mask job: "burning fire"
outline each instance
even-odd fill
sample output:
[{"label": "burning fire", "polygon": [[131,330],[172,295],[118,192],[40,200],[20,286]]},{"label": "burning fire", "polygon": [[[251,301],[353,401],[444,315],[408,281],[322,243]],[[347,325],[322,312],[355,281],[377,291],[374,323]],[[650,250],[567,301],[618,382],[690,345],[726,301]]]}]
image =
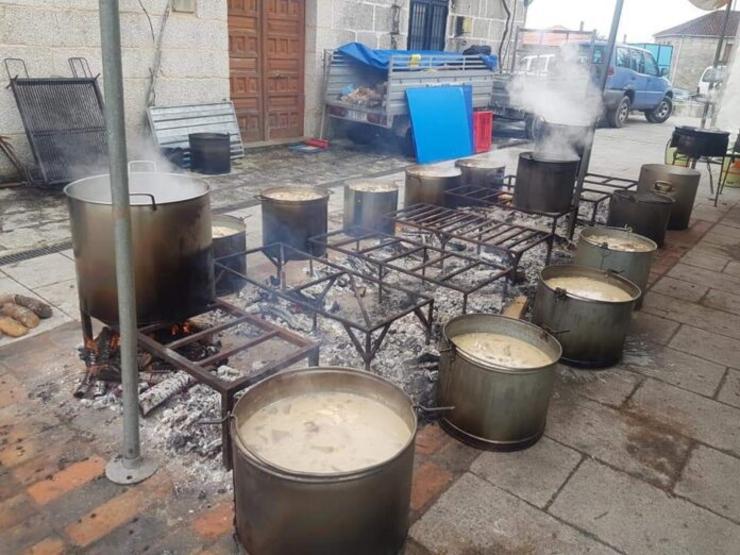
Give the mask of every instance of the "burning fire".
[{"label": "burning fire", "polygon": [[170,331],[172,336],[185,336],[189,335],[195,331],[192,323],[188,321],[181,324],[173,324],[170,329]]}]

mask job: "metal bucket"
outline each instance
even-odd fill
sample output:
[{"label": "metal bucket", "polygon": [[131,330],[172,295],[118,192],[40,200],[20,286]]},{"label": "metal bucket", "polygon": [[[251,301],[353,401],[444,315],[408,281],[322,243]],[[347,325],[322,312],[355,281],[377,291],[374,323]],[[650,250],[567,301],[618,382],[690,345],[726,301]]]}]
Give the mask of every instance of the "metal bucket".
[{"label": "metal bucket", "polygon": [[[588,227],[582,230],[573,264],[604,270],[611,270],[635,283],[643,292],[636,303],[636,309],[641,308],[647,289],[650,270],[652,262],[658,247],[656,243],[650,239],[621,228],[599,227]],[[599,239],[604,236],[634,243],[637,247],[630,250],[626,247],[621,249],[617,248],[610,248],[609,244]]]},{"label": "metal bucket", "polygon": [[353,229],[376,231],[393,235],[395,227],[394,221],[387,217],[389,213],[395,212],[398,207],[398,188],[393,182],[364,181],[344,185],[344,201],[343,228],[351,234]]},{"label": "metal bucket", "polygon": [[[214,259],[220,264],[242,274],[246,274],[246,255],[238,256],[232,256],[246,251],[246,226],[243,220],[234,216],[216,215],[212,217],[213,230],[219,229],[228,230],[227,234],[220,236],[213,234],[213,249]],[[237,293],[246,285],[246,280],[222,268],[216,267],[214,271],[215,279],[216,294],[219,296]],[[229,257],[222,260],[217,260],[224,257]]]},{"label": "metal bucket", "polygon": [[[129,177],[137,320],[139,325],[157,322],[180,322],[203,311],[213,302],[214,290],[211,215],[208,186],[187,175],[152,172],[129,172]],[[105,174],[82,179],[65,186],[68,201],[81,311],[110,325],[118,324],[118,309],[114,249],[113,214],[109,176]]]},{"label": "metal bucket", "polygon": [[[563,349],[563,360],[573,365],[591,368],[600,368],[610,366],[621,361],[626,336],[631,320],[634,304],[641,294],[640,287],[628,280],[612,272],[574,265],[555,265],[544,268],[540,273],[533,314],[533,322],[557,336]],[[603,281],[618,287],[630,296],[630,301],[607,301],[588,299],[560,289],[556,289],[547,284],[547,279],[572,276],[586,277]]]},{"label": "metal bucket", "polygon": [[456,161],[455,166],[461,170],[462,174],[462,181],[464,185],[470,185],[478,187],[491,188],[498,189],[504,185],[505,173],[506,166],[488,159],[480,158],[465,158]]},{"label": "metal bucket", "polygon": [[688,228],[702,173],[693,169],[670,165],[660,164],[644,164],[641,169],[637,190],[639,192],[655,192],[655,182],[668,182],[672,187],[672,191],[665,193],[674,200],[668,225],[668,229],[675,230],[682,230]]},{"label": "metal bucket", "polygon": [[572,204],[574,188],[579,165],[579,159],[575,157],[571,159],[558,159],[540,155],[530,152],[520,153],[513,199],[514,206],[521,210],[538,213],[563,213],[568,211]]},{"label": "metal bucket", "polygon": [[206,174],[223,174],[231,172],[230,141],[230,135],[227,133],[206,133],[194,133],[188,135],[190,152],[190,164],[191,170]]},{"label": "metal bucket", "polygon": [[[452,435],[478,448],[493,450],[512,450],[525,448],[535,443],[543,433],[555,375],[555,366],[562,353],[561,347],[556,339],[540,328],[527,322],[496,315],[470,314],[455,317],[445,325],[440,343],[440,360],[437,401],[439,407],[455,407],[441,419],[441,425]],[[467,354],[455,346],[454,338],[462,334],[477,332],[497,333],[526,341],[552,357],[552,364],[538,368],[511,368],[488,363]]]},{"label": "metal bucket", "polygon": [[640,235],[650,238],[660,247],[664,244],[665,236],[674,200],[665,194],[650,192],[614,191],[610,200],[607,225],[613,227],[625,227]]},{"label": "metal bucket", "polygon": [[[262,245],[267,246],[276,243],[285,244],[299,251],[316,256],[323,256],[326,245],[309,241],[310,238],[327,233],[329,191],[316,187],[279,186],[266,189],[256,197],[261,201],[262,217]],[[285,250],[287,259],[302,259],[307,258],[291,250]],[[279,256],[279,248],[267,249],[271,256]],[[314,196],[308,200],[301,198],[302,193]],[[294,198],[280,198],[280,195],[298,195]]]},{"label": "metal bucket", "polygon": [[[234,407],[231,426],[236,530],[238,539],[251,555],[340,554],[376,555],[396,555],[403,545],[408,528],[416,417],[411,400],[400,388],[373,374],[345,368],[310,368],[278,374],[248,389]],[[353,472],[322,474],[289,471],[272,465],[250,451],[240,439],[239,430],[244,421],[261,408],[287,396],[313,390],[336,390],[369,396],[395,411],[409,427],[409,441],[396,455],[382,463]]]},{"label": "metal bucket", "polygon": [[418,165],[405,169],[405,197],[404,206],[408,207],[419,203],[446,206],[452,205],[447,197],[447,191],[462,185],[462,173],[459,168],[429,165],[430,166]]}]

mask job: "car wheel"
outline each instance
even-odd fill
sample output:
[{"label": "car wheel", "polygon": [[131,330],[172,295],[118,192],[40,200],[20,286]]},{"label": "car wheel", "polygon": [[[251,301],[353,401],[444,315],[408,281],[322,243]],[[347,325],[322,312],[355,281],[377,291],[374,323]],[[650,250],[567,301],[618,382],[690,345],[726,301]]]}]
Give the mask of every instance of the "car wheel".
[{"label": "car wheel", "polygon": [[646,118],[650,123],[662,123],[668,120],[672,114],[673,106],[672,99],[665,97],[655,109],[645,112]]},{"label": "car wheel", "polygon": [[631,108],[631,102],[629,96],[624,96],[616,108],[607,113],[607,120],[610,126],[614,128],[619,128],[623,127],[629,116]]}]

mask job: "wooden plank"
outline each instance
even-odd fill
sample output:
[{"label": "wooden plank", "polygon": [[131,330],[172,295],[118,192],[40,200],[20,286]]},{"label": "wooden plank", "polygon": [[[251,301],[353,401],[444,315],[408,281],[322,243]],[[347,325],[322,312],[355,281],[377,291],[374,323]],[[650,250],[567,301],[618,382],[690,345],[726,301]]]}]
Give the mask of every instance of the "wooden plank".
[{"label": "wooden plank", "polygon": [[522,319],[528,307],[529,299],[523,295],[518,296],[505,307],[502,312],[502,315],[508,317],[518,319]]}]

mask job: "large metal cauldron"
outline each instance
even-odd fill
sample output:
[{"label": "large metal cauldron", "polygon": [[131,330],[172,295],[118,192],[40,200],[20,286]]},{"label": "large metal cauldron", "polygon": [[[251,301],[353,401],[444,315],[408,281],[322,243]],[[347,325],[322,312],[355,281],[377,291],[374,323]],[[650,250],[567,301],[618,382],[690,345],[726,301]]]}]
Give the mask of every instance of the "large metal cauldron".
[{"label": "large metal cauldron", "polygon": [[[214,258],[218,264],[241,274],[246,274],[246,255],[235,255],[246,251],[246,225],[241,218],[225,215],[216,215],[212,217],[213,231],[213,252]],[[215,267],[215,280],[216,294],[220,296],[239,292],[246,284],[246,280],[222,267]]]},{"label": "large metal cauldron", "polygon": [[663,164],[644,164],[641,169],[638,185],[637,192],[654,192],[656,182],[665,182],[671,184],[671,190],[665,193],[674,200],[668,225],[668,229],[677,230],[683,230],[688,228],[695,200],[701,177],[701,173],[693,169]]},{"label": "large metal cauldron", "polygon": [[639,234],[649,238],[656,242],[659,247],[663,245],[668,224],[674,200],[666,194],[650,192],[615,191],[610,200],[607,225],[614,227],[626,227]]},{"label": "large metal cauldron", "polygon": [[[183,175],[149,172],[129,172],[137,319],[139,324],[158,322],[179,322],[203,311],[214,299],[214,283],[210,212],[208,188],[201,182]],[[113,215],[108,174],[78,180],[65,187],[69,207],[81,311],[113,326],[118,322],[117,295],[114,253]]]},{"label": "large metal cauldron", "polygon": [[634,283],[641,289],[642,293],[636,304],[636,309],[641,308],[647,289],[651,265],[658,248],[657,244],[650,239],[621,228],[599,227],[587,227],[582,231],[574,260],[575,265],[585,266],[602,270],[611,270],[628,279]]},{"label": "large metal cauldron", "polygon": [[456,161],[455,166],[461,170],[463,184],[478,187],[498,189],[504,185],[505,173],[505,166],[498,162],[484,158],[465,158]]},{"label": "large metal cauldron", "polygon": [[520,153],[513,202],[515,207],[521,210],[538,213],[563,213],[569,210],[572,204],[573,192],[579,164],[579,159],[575,157],[571,159],[556,159],[530,152]]},{"label": "large metal cauldron", "polygon": [[695,159],[714,156],[720,157],[725,155],[728,149],[729,143],[729,132],[713,129],[703,129],[691,126],[676,126],[672,135],[670,147],[675,147],[680,154],[684,154],[690,158]]},{"label": "large metal cauldron", "polygon": [[377,231],[389,234],[394,234],[395,223],[387,216],[398,209],[398,188],[393,182],[373,181],[364,181],[346,184],[344,190],[344,201],[343,224],[345,229],[351,233],[358,230],[366,230]]},{"label": "large metal cauldron", "polygon": [[462,173],[459,168],[434,165],[416,165],[406,169],[404,206],[408,207],[418,203],[446,206],[451,204],[447,196],[447,191],[462,185]]},{"label": "large metal cauldron", "polygon": [[[411,401],[398,387],[373,374],[344,368],[311,368],[276,375],[254,386],[243,395],[234,408],[231,432],[233,444],[233,471],[237,536],[250,555],[341,554],[374,555],[394,555],[399,552],[407,534],[416,427],[416,418]],[[282,398],[313,390],[335,390],[365,395],[380,401],[399,415],[409,428],[409,441],[398,454],[383,463],[353,472],[330,474],[299,473],[278,468],[256,456],[241,441],[239,433],[240,425],[259,409]]]},{"label": "large metal cauldron", "polygon": [[[600,368],[615,364],[621,360],[626,336],[635,302],[641,294],[640,288],[629,280],[612,272],[574,265],[556,265],[544,268],[540,274],[533,315],[533,322],[556,335],[563,349],[563,360],[573,365],[591,368]],[[631,296],[629,301],[602,301],[585,298],[559,288],[554,288],[547,283],[548,279],[570,276],[592,278],[617,286]]]},{"label": "large metal cauldron", "polygon": [[568,151],[572,150],[579,158],[583,157],[585,146],[590,141],[593,134],[593,127],[590,125],[571,125],[544,121],[536,127],[535,134],[536,150],[539,152],[552,152],[565,150]]},{"label": "large metal cauldron", "polygon": [[[530,323],[501,316],[481,314],[472,314],[455,317],[445,325],[440,343],[440,360],[437,402],[440,407],[455,407],[444,415],[440,423],[448,432],[465,442],[484,449],[509,450],[524,448],[535,443],[543,433],[555,375],[555,366],[562,353],[561,347],[556,339],[540,328]],[[507,335],[531,344],[551,357],[553,363],[539,368],[511,368],[484,362],[455,347],[455,337],[462,334],[479,332]]]},{"label": "large metal cauldron", "polygon": [[[264,246],[280,243],[285,244],[299,251],[321,257],[325,252],[325,245],[309,241],[310,238],[327,233],[329,191],[316,187],[280,186],[264,190],[257,198],[261,200],[262,216],[262,241]],[[285,249],[286,259],[301,259],[306,258],[295,251]],[[276,247],[270,253],[275,256],[279,256],[279,251]]]}]

